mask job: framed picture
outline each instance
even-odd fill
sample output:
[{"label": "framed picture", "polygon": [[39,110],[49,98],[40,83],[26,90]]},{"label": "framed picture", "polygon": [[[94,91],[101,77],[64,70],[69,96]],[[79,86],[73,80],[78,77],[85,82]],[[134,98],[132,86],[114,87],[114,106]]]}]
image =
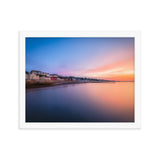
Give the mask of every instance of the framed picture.
[{"label": "framed picture", "polygon": [[140,128],[140,32],[53,32],[37,32],[27,31],[19,33],[19,94],[20,124],[20,128],[70,128],[74,129],[79,128]]}]

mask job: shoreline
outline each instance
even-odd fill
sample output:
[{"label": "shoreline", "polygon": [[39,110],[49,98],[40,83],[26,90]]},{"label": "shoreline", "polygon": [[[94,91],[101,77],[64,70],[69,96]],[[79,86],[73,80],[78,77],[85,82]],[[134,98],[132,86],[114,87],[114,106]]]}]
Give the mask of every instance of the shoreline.
[{"label": "shoreline", "polygon": [[109,83],[107,82],[111,83],[111,82],[113,83],[117,81],[108,81],[104,82],[98,81],[89,81],[85,82],[79,81],[44,81],[30,80],[31,81],[26,81],[26,89],[38,88],[47,87],[52,87],[61,85],[74,84],[90,83]]}]

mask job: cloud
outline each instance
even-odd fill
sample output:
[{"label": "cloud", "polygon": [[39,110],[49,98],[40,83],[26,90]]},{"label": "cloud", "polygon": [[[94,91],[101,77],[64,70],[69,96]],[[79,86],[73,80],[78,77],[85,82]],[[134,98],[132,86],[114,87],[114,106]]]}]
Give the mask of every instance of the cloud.
[{"label": "cloud", "polygon": [[90,69],[86,71],[85,72],[84,74],[92,77],[96,77],[99,78],[99,77],[107,79],[121,80],[121,78],[124,82],[126,76],[126,81],[131,80],[135,79],[134,78],[134,60],[135,59],[131,58],[129,59],[128,59],[121,61],[106,65],[105,65],[95,68]]}]

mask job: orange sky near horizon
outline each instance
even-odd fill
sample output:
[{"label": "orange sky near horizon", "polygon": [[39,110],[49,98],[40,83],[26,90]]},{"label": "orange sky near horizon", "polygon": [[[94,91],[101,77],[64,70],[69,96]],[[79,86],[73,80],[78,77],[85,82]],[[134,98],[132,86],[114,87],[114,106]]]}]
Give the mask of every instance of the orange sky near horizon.
[{"label": "orange sky near horizon", "polygon": [[[131,58],[123,58],[119,60],[119,58],[117,58],[118,60],[106,65],[102,65],[98,67],[91,69],[89,69],[82,74],[88,77],[104,79],[108,80],[121,81],[134,81],[134,57],[129,57]],[[108,58],[111,59],[111,57]]]},{"label": "orange sky near horizon", "polygon": [[132,46],[124,46],[122,47],[114,48],[111,50],[107,51],[107,53],[97,53],[97,57],[91,58],[90,63],[93,65],[89,68],[91,69],[86,69],[82,71],[79,72],[79,75],[91,78],[95,78],[108,80],[121,81],[134,81],[134,47]]}]

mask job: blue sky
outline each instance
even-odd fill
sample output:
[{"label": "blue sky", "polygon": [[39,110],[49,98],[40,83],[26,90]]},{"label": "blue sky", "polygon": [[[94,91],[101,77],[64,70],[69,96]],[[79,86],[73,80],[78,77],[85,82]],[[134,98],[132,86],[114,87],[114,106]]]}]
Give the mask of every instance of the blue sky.
[{"label": "blue sky", "polygon": [[[38,70],[50,73],[56,73],[62,75],[66,75],[70,74],[74,76],[83,74],[87,70],[91,69],[112,63],[121,59],[133,57],[133,53],[129,52],[125,55],[120,56],[121,52],[118,52],[118,50],[134,50],[134,38],[62,38],[55,38],[27,37],[26,40],[26,70],[29,71],[34,70]],[[108,58],[113,56],[118,58]]]}]

